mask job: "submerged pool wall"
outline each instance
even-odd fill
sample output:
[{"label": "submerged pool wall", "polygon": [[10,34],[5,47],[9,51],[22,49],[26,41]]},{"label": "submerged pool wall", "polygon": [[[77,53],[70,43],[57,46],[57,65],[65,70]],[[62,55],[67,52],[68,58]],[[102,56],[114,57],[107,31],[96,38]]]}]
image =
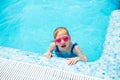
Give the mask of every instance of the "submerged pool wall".
[{"label": "submerged pool wall", "polygon": [[44,57],[37,54],[31,52],[23,51],[16,49],[4,47],[1,46],[0,49],[0,58],[4,58],[18,61],[23,62],[34,64],[36,64],[40,66],[46,66],[52,68],[54,68],[67,71],[69,72],[73,72],[80,73],[84,75],[87,75],[96,77],[108,80],[120,80],[120,53],[119,55],[120,51],[120,10],[116,10],[114,11],[113,11],[110,17],[110,23],[107,31],[106,38],[104,44],[104,48],[102,56],[100,59],[94,62],[80,62],[80,61],[76,64],[71,66],[66,64],[66,59],[61,58],[57,58],[53,57],[52,59],[47,59]]}]

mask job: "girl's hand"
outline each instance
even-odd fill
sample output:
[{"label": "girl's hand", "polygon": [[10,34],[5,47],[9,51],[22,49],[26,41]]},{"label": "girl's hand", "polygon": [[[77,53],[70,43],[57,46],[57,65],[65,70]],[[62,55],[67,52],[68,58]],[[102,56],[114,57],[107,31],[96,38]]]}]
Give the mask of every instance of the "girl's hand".
[{"label": "girl's hand", "polygon": [[80,58],[77,57],[73,58],[68,58],[67,64],[70,65],[72,65],[76,63],[79,59]]},{"label": "girl's hand", "polygon": [[51,58],[52,57],[52,53],[48,52],[45,54],[46,59],[47,58]]}]

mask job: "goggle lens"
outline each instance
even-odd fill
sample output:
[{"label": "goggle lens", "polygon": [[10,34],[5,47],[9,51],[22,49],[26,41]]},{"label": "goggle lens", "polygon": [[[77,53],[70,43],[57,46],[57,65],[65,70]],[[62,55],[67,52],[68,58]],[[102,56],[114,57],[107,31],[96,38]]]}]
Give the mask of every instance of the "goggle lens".
[{"label": "goggle lens", "polygon": [[68,36],[63,36],[65,37],[55,39],[55,42],[60,43],[61,43],[62,39],[66,42],[71,38]]}]

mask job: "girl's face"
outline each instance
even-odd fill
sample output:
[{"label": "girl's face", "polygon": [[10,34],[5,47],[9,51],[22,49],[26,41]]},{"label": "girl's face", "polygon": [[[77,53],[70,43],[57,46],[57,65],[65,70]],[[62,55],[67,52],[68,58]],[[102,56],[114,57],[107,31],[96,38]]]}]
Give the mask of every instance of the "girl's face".
[{"label": "girl's face", "polygon": [[63,31],[59,31],[56,36],[55,41],[56,45],[58,45],[59,49],[65,51],[63,50],[67,50],[70,44],[70,37],[65,30],[61,30]]}]

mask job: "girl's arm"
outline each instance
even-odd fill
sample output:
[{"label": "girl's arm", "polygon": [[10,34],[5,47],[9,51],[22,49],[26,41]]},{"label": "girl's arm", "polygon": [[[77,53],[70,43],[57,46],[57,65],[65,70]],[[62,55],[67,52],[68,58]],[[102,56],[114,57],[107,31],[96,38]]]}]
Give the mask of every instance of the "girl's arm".
[{"label": "girl's arm", "polygon": [[87,63],[88,60],[86,56],[84,55],[79,47],[80,46],[75,46],[74,50],[75,52],[78,56],[78,60],[86,61]]},{"label": "girl's arm", "polygon": [[51,58],[52,56],[52,52],[55,48],[55,44],[56,43],[52,42],[49,47],[46,53],[45,52],[45,56],[48,58]]},{"label": "girl's arm", "polygon": [[74,50],[73,50],[76,54],[77,56],[78,54],[78,57],[68,58],[67,64],[69,65],[73,65],[74,64],[78,61],[80,60],[88,62],[86,61],[88,61],[87,57],[83,54],[79,47],[80,46],[75,46]]}]

